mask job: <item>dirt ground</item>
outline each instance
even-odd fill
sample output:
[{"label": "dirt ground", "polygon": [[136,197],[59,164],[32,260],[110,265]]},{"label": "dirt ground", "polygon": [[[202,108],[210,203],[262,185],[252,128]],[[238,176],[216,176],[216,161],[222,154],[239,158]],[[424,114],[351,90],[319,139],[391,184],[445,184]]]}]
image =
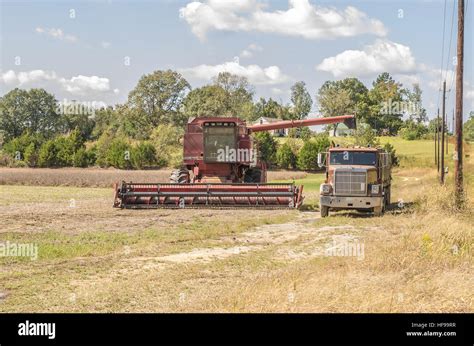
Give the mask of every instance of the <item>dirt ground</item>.
[{"label": "dirt ground", "polygon": [[[442,213],[446,206],[437,207],[430,190],[436,177],[430,170],[395,171],[393,204],[387,214],[380,218],[357,212],[332,213],[330,218],[321,219],[316,211],[274,210],[122,210],[112,208],[113,189],[69,186],[34,186],[0,185],[0,212],[2,216],[0,243],[31,244],[38,246],[38,258],[0,256],[0,311],[5,312],[234,312],[440,312],[474,312],[472,243],[473,218],[471,213],[452,215]],[[43,171],[40,176],[55,177],[56,172]],[[97,184],[111,178],[106,170],[105,177],[97,178]],[[80,174],[100,174],[93,169]]]},{"label": "dirt ground", "polygon": [[[141,182],[146,183],[169,182],[170,169],[150,170],[122,170],[111,168],[104,169],[100,168],[60,168],[56,169],[44,168],[14,168],[0,167],[0,185],[19,185],[42,186],[67,186],[90,187],[111,187],[115,182],[126,181]],[[301,179],[308,175],[304,172],[288,171],[270,171],[267,176],[268,180],[289,179]]]}]

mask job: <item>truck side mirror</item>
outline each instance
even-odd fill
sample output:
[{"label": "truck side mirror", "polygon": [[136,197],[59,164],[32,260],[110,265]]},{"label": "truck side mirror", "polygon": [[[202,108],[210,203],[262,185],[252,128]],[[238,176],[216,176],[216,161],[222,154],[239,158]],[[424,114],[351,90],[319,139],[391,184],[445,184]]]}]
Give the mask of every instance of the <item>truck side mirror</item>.
[{"label": "truck side mirror", "polygon": [[317,163],[319,168],[323,167],[324,165],[322,157],[322,153],[318,153],[317,159]]}]

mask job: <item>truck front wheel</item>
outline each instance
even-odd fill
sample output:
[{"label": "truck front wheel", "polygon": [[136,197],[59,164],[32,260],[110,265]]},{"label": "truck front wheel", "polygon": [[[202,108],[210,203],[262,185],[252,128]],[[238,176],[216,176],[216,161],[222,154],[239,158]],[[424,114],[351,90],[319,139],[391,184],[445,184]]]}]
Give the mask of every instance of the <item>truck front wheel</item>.
[{"label": "truck front wheel", "polygon": [[374,207],[373,210],[374,216],[382,216],[384,209],[383,211],[383,206],[378,206],[380,207]]},{"label": "truck front wheel", "polygon": [[320,206],[320,214],[322,218],[327,217],[329,214],[329,207],[327,206]]}]

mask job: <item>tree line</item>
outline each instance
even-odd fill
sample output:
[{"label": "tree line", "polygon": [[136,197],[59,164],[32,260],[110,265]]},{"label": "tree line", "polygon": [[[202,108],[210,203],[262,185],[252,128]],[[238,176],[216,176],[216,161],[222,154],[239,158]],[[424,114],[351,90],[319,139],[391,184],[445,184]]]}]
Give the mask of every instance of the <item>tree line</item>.
[{"label": "tree line", "polygon": [[[188,82],[180,73],[170,70],[159,70],[141,77],[124,104],[96,109],[73,108],[71,112],[56,100],[55,96],[42,89],[14,89],[0,98],[0,141],[1,147],[0,164],[13,166],[54,167],[74,166],[81,167],[96,165],[103,167],[132,168],[179,166],[182,159],[182,147],[181,140],[185,124],[190,117],[209,116],[236,116],[251,122],[261,117],[276,118],[284,120],[307,118],[313,106],[313,100],[303,81],[296,82],[291,88],[291,103],[285,104],[272,98],[256,98],[254,88],[246,78],[224,72],[220,73],[207,85],[192,89]],[[334,116],[344,114],[355,114],[364,131],[369,131],[376,135],[402,135],[410,139],[419,138],[428,133],[426,112],[421,106],[421,89],[415,84],[412,91],[405,88],[387,73],[381,73],[368,89],[357,77],[325,82],[314,95],[323,116]],[[290,137],[303,139],[303,144],[299,146],[291,141],[279,146],[268,132],[258,134],[259,147],[267,149],[266,159],[275,165],[286,168],[311,169],[309,153],[316,146],[329,145],[327,137],[314,135],[307,129],[290,131]],[[338,126],[332,125],[326,129],[336,132]],[[407,120],[402,119],[404,115],[409,115]]]}]

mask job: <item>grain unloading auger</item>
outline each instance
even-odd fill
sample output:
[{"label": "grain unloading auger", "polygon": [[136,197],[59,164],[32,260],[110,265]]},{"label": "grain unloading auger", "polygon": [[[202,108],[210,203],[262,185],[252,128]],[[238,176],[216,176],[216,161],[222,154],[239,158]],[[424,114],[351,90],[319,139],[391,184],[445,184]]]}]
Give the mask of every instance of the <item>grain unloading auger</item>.
[{"label": "grain unloading auger", "polygon": [[307,126],[331,124],[343,122],[350,128],[355,128],[355,119],[353,115],[340,116],[300,120],[293,120],[247,126],[245,122],[239,118],[217,117],[202,117],[191,119],[186,126],[184,137],[183,167],[171,174],[170,183],[144,183],[124,182],[115,184],[115,192],[114,207],[125,208],[183,208],[204,207],[229,208],[244,207],[274,209],[272,208],[297,208],[302,204],[303,198],[302,194],[303,188],[292,183],[267,183],[267,172],[265,162],[261,161],[250,133]]}]

